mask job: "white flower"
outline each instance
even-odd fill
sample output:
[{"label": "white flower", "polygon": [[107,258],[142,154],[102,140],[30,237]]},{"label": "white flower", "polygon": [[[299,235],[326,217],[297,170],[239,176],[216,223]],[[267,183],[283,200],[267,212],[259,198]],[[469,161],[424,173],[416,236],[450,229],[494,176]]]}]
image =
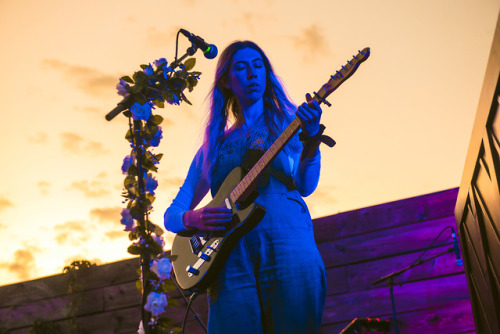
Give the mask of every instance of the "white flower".
[{"label": "white flower", "polygon": [[150,145],[154,147],[158,147],[159,144],[161,139],[163,138],[162,134],[162,130],[161,126],[158,126],[158,130],[154,135],[150,142]]},{"label": "white flower", "polygon": [[130,87],[124,80],[120,78],[119,81],[119,82],[116,86],[117,92],[118,90],[118,95],[125,97],[129,95],[127,88]]},{"label": "white flower", "polygon": [[145,332],[142,321],[141,321],[138,328],[137,334],[145,334]]},{"label": "white flower", "polygon": [[145,184],[146,190],[150,193],[154,195],[155,194],[155,190],[158,186],[158,182],[151,174],[147,174],[145,180]]},{"label": "white flower", "polygon": [[167,60],[165,58],[161,58],[157,60],[156,59],[154,63],[156,68],[158,68],[163,65],[166,64],[167,64]]},{"label": "white flower", "polygon": [[165,242],[163,238],[164,237],[159,236],[155,236],[153,235],[152,237],[155,242],[163,248],[165,246]]},{"label": "white flower", "polygon": [[135,120],[143,120],[148,121],[151,115],[151,107],[147,102],[143,105],[140,104],[136,102],[130,107],[130,111],[132,112],[132,118]]},{"label": "white flower", "polygon": [[124,158],[123,163],[121,169],[123,174],[126,174],[130,166],[133,164],[134,160],[133,156],[129,155],[128,155]]},{"label": "white flower", "polygon": [[154,316],[158,316],[164,313],[166,313],[165,312],[164,308],[168,305],[167,296],[163,293],[152,292],[147,296],[147,301],[144,307],[145,310],[149,312]]},{"label": "white flower", "polygon": [[154,73],[153,69],[150,63],[149,66],[145,67],[143,70],[143,72],[147,75],[153,75]]},{"label": "white flower", "polygon": [[162,258],[158,260],[154,260],[151,266],[151,271],[157,275],[160,279],[161,280],[169,279],[173,267],[171,262],[170,259],[166,258]]},{"label": "white flower", "polygon": [[120,220],[121,224],[125,225],[125,231],[131,231],[134,223],[133,221],[133,217],[132,217],[128,208],[124,208],[121,213],[122,219]]}]

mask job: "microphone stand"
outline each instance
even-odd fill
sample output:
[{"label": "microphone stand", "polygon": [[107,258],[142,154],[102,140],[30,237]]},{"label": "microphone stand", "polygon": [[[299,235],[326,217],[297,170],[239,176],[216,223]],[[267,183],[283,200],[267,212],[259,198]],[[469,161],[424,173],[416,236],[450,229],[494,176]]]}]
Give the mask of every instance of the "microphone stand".
[{"label": "microphone stand", "polygon": [[[393,289],[394,285],[394,279],[396,278],[405,272],[415,267],[425,263],[436,258],[448,253],[454,252],[454,248],[452,247],[444,251],[428,258],[424,260],[419,260],[408,266],[402,269],[389,274],[378,279],[371,284],[376,285],[385,280],[389,288],[393,317],[394,325],[396,334],[399,334],[397,323],[396,314],[394,295]],[[400,287],[404,283],[399,283]]]}]

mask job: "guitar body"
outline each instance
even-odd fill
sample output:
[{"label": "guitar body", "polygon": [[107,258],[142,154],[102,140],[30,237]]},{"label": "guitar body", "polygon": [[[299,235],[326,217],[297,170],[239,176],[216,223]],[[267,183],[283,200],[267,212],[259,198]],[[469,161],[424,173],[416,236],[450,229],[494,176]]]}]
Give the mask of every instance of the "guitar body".
[{"label": "guitar body", "polygon": [[202,291],[206,289],[213,278],[218,274],[237,241],[258,224],[265,214],[265,209],[254,202],[242,209],[238,208],[236,204],[231,202],[229,195],[244,177],[244,172],[241,167],[237,167],[231,171],[222,184],[217,193],[207,207],[214,207],[229,206],[233,212],[233,217],[228,229],[222,232],[204,232],[196,230],[190,230],[177,233],[174,239],[171,250],[173,267],[177,281],[183,290],[194,291]]}]

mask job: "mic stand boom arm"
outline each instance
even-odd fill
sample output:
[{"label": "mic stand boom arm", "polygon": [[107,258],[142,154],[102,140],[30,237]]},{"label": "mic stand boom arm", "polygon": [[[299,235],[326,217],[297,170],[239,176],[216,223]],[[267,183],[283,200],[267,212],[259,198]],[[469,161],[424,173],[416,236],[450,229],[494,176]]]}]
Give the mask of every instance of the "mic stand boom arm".
[{"label": "mic stand boom arm", "polygon": [[390,295],[392,307],[393,317],[395,329],[395,334],[399,334],[397,325],[396,316],[395,303],[393,289],[394,283],[394,279],[403,273],[415,267],[425,263],[436,258],[448,253],[454,252],[454,248],[452,247],[444,251],[428,258],[424,260],[420,260],[420,259],[416,261],[411,265],[382,277],[373,282],[372,285],[375,285],[381,282],[386,281],[390,291]]}]

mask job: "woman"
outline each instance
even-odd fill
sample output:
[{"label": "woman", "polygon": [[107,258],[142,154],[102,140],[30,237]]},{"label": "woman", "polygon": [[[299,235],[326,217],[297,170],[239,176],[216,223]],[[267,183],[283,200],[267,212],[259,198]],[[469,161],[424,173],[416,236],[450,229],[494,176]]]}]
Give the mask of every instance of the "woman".
[{"label": "woman", "polygon": [[209,301],[209,317],[208,326],[210,334],[239,333],[257,334],[262,333],[319,333],[326,292],[325,268],[314,241],[311,218],[306,205],[301,196],[307,196],[315,190],[319,179],[320,167],[319,141],[321,109],[315,101],[312,107],[305,103],[297,109],[288,99],[265,54],[254,42],[240,41],[231,44],[221,54],[211,95],[211,110],[203,144],[193,160],[185,182],[165,214],[165,227],[172,232],[178,232],[188,229],[196,229],[209,231],[224,230],[231,219],[231,210],[224,208],[195,208],[210,189],[213,196],[231,169],[245,163],[245,153],[249,150],[266,150],[281,133],[295,116],[300,117],[303,143],[295,136],[275,159],[258,185],[259,195],[255,201],[267,209],[264,217],[255,228],[248,233],[236,244],[217,279],[212,282],[207,292]]}]

